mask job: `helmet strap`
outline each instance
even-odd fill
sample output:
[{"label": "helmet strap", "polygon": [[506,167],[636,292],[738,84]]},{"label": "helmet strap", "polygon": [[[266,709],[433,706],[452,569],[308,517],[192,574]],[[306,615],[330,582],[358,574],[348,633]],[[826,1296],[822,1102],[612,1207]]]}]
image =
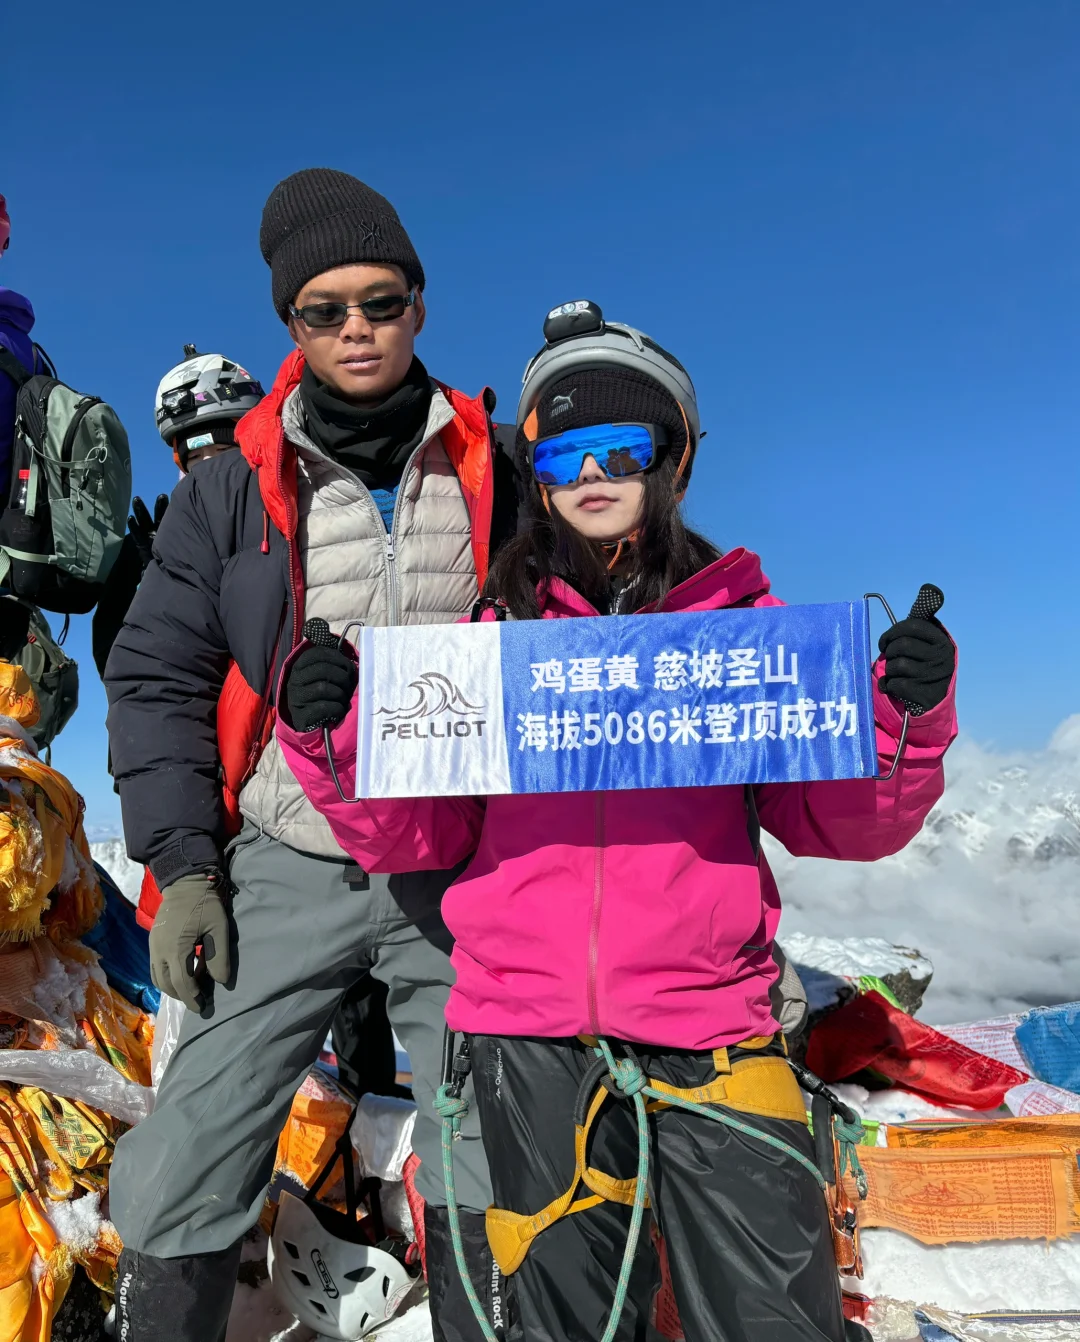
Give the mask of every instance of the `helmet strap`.
[{"label": "helmet strap", "polygon": [[680,485],[684,472],[692,459],[692,439],[686,414],[681,402],[676,401],[682,417],[686,433],[686,445],[675,474],[673,482],[676,505],[681,504],[685,496],[687,485],[683,482],[681,490]]},{"label": "helmet strap", "polygon": [[639,528],[616,542],[601,542],[600,547],[603,552],[613,552],[610,560],[607,565],[607,571],[611,573],[622,557],[626,547],[635,545],[641,536]]}]

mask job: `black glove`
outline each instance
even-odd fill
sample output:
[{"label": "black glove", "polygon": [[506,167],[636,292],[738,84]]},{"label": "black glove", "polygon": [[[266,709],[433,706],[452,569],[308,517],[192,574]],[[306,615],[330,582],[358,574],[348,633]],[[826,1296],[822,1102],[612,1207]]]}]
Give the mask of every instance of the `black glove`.
[{"label": "black glove", "polygon": [[312,645],[301,652],[290,668],[285,687],[287,709],[292,727],[301,732],[336,726],[347,714],[358,679],[357,664],[339,648]]},{"label": "black glove", "polygon": [[153,543],[169,504],[169,496],[163,493],[158,495],[155,504],[153,518],[141,497],[135,496],[132,500],[132,514],[128,519],[128,531],[134,544],[143,572],[151,562]]},{"label": "black glove", "polygon": [[922,589],[909,617],[896,623],[881,636],[878,646],[885,660],[885,671],[879,682],[880,689],[899,701],[916,716],[935,708],[946,698],[955,669],[956,655],[952,640],[932,613],[941,607],[943,598],[939,590],[927,585]]}]

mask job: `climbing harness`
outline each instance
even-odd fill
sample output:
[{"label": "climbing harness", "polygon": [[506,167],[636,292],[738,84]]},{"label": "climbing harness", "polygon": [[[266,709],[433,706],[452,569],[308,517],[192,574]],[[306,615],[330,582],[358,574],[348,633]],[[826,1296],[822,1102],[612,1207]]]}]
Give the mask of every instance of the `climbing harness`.
[{"label": "climbing harness", "polygon": [[[557,1220],[611,1200],[632,1207],[628,1238],[608,1323],[600,1342],[613,1342],[622,1316],[648,1199],[649,1159],[648,1113],[674,1106],[730,1128],[790,1156],[812,1175],[827,1200],[838,1263],[850,1262],[849,1272],[860,1272],[854,1208],[845,1203],[842,1175],[850,1171],[861,1199],[867,1195],[867,1182],[856,1151],[863,1131],[858,1115],[804,1068],[779,1055],[741,1057],[731,1063],[728,1048],[713,1050],[717,1078],[698,1087],[679,1088],[648,1076],[631,1049],[624,1045],[626,1056],[617,1059],[605,1038],[580,1036],[597,1057],[582,1079],[575,1108],[575,1175],[568,1190],[532,1216],[492,1207],[487,1212],[488,1239],[500,1271],[509,1276],[521,1265],[535,1236]],[[442,1160],[452,1245],[461,1281],[485,1342],[498,1342],[472,1284],[464,1257],[455,1187],[453,1147],[470,1106],[462,1093],[472,1067],[471,1039],[463,1035],[455,1053],[453,1034],[448,1028],[444,1053],[444,1079],[433,1104],[442,1121]],[[607,1095],[633,1102],[638,1131],[638,1168],[634,1179],[618,1179],[587,1164],[588,1137]],[[799,1084],[813,1096],[817,1164],[787,1142],[736,1117],[730,1110],[807,1122]],[[745,1040],[738,1048],[752,1054],[773,1042],[769,1036]],[[583,1184],[588,1193],[577,1197]]]}]

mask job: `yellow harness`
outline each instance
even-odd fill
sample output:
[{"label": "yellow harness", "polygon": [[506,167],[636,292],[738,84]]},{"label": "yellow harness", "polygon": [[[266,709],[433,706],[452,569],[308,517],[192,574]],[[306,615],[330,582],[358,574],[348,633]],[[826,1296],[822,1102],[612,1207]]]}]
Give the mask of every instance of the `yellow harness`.
[{"label": "yellow harness", "polygon": [[[619,1179],[586,1163],[591,1130],[610,1092],[604,1082],[610,1072],[602,1057],[590,1068],[581,1082],[574,1117],[575,1174],[568,1190],[532,1216],[490,1206],[486,1214],[487,1235],[494,1258],[506,1276],[519,1268],[536,1236],[563,1217],[592,1208],[606,1201],[633,1205],[637,1190],[637,1178]],[[648,1085],[653,1091],[698,1104],[713,1104],[756,1116],[807,1123],[805,1104],[796,1078],[785,1057],[776,1055],[730,1059],[728,1047],[713,1050],[714,1079],[702,1086],[678,1088],[649,1076]],[[758,1036],[742,1042],[737,1049],[752,1052],[763,1050],[773,1044],[773,1036]],[[671,1107],[669,1102],[654,1099],[646,1105],[649,1113]],[[597,1039],[582,1035],[581,1042],[595,1049]],[[581,1186],[590,1192],[577,1198]]]}]

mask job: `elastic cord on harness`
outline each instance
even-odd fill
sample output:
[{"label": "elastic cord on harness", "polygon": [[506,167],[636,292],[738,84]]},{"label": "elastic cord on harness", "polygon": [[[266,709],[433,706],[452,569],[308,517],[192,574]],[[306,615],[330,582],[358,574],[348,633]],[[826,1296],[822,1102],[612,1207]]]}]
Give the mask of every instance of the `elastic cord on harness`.
[{"label": "elastic cord on harness", "polygon": [[458,1051],[454,1051],[455,1034],[447,1027],[444,1039],[443,1083],[436,1093],[433,1106],[442,1120],[442,1166],[447,1198],[447,1211],[453,1251],[459,1276],[471,1309],[486,1342],[499,1342],[486,1317],[471,1279],[465,1259],[456,1194],[453,1155],[453,1142],[460,1139],[460,1127],[470,1107],[462,1092],[471,1070],[471,1040],[463,1034]]}]

